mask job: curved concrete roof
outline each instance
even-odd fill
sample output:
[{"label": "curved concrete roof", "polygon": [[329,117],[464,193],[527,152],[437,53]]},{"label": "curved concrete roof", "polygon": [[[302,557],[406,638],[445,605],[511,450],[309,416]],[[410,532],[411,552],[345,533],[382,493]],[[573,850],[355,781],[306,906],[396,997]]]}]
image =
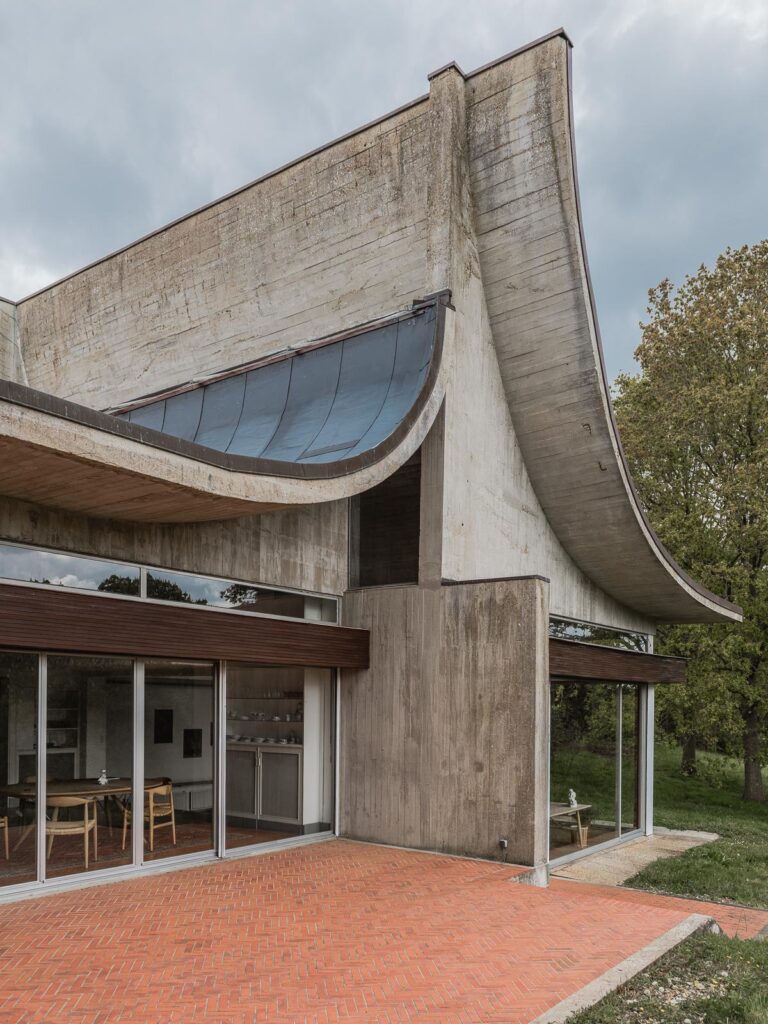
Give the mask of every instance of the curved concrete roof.
[{"label": "curved concrete roof", "polygon": [[[140,521],[189,522],[219,519],[348,497],[376,485],[405,463],[424,440],[445,395],[444,347],[451,340],[449,294],[444,292],[417,304],[410,310],[248,366],[133,403],[121,416],[98,412],[11,382],[0,381],[0,493],[42,504],[96,516]],[[372,359],[371,345],[380,349]]]},{"label": "curved concrete roof", "polygon": [[570,44],[565,36],[557,34],[514,58],[510,69],[496,64],[467,77],[470,90],[470,167],[480,261],[494,340],[514,426],[535,492],[562,546],[592,582],[623,604],[657,620],[698,622],[741,619],[741,609],[698,584],[675,562],[654,533],[640,504],[622,450],[610,400],[583,235],[574,152]]}]

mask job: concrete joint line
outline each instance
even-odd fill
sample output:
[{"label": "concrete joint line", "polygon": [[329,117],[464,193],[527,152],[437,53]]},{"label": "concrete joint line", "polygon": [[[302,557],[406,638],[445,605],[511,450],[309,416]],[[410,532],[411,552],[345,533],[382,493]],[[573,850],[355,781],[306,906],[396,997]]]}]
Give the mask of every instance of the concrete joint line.
[{"label": "concrete joint line", "polygon": [[594,1005],[627,982],[691,935],[705,931],[720,932],[719,927],[712,917],[693,913],[682,922],[666,932],[600,976],[535,1019],[529,1024],[563,1024],[574,1014]]}]

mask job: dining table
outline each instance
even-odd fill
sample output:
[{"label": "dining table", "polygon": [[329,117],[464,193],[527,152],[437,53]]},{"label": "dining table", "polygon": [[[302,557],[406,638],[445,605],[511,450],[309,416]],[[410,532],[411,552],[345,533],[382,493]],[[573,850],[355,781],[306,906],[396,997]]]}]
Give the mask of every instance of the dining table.
[{"label": "dining table", "polygon": [[[114,799],[132,794],[133,780],[128,777],[114,777],[108,779],[106,783],[100,783],[97,778],[89,778],[65,780],[51,780],[46,782],[46,796],[73,796],[96,800],[110,798]],[[0,786],[0,794],[29,803],[35,803],[37,799],[37,783],[14,783]],[[13,850],[17,850],[35,829],[37,821],[33,821],[24,826]],[[161,777],[144,779],[144,792],[165,784],[168,780]]]}]

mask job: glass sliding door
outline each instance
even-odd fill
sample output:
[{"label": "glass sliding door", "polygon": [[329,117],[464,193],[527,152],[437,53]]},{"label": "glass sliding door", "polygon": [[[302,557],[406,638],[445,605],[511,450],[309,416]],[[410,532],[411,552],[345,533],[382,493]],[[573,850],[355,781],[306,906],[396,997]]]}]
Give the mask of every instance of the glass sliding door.
[{"label": "glass sliding door", "polygon": [[331,830],[333,814],[333,677],[330,670],[295,667],[274,667],[228,662],[226,692],[226,783],[225,812],[227,848],[247,846],[299,835]]},{"label": "glass sliding door", "polygon": [[130,838],[133,749],[133,660],[125,658],[47,655],[45,846],[47,878],[132,864],[132,850]]},{"label": "glass sliding door", "polygon": [[550,828],[550,860],[573,854],[619,837],[640,828],[640,696],[636,684],[574,682],[551,683]]},{"label": "glass sliding door", "polygon": [[640,827],[639,773],[640,704],[638,686],[631,684],[622,684],[620,688],[621,710],[621,833],[631,832]]},{"label": "glass sliding door", "polygon": [[[551,684],[550,844],[550,859],[617,837],[616,799],[618,776],[617,751],[617,727],[618,689],[616,685],[576,682]],[[576,809],[570,806],[569,795],[575,793]]]},{"label": "glass sliding door", "polygon": [[215,698],[215,671],[212,663],[168,660],[149,660],[144,663],[144,756],[143,861],[214,850],[214,815],[216,727]]},{"label": "glass sliding door", "polygon": [[0,886],[34,881],[37,877],[36,828],[38,793],[37,776],[38,684],[38,655],[0,652]]}]

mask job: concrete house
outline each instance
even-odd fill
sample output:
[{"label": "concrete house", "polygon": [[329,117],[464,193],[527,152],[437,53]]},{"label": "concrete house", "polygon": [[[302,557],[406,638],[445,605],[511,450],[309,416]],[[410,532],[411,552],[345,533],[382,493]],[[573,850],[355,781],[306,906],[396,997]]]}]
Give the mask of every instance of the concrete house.
[{"label": "concrete house", "polygon": [[654,687],[683,681],[684,662],[652,654],[656,623],[738,620],[740,609],[697,585],[661,546],[638,503],[613,421],[581,227],[574,153],[569,40],[559,31],[468,75],[453,63],[430,74],[428,94],[20,301],[0,303],[0,897],[150,869],[343,836],[532,865],[542,881],[548,864],[651,829]]}]

